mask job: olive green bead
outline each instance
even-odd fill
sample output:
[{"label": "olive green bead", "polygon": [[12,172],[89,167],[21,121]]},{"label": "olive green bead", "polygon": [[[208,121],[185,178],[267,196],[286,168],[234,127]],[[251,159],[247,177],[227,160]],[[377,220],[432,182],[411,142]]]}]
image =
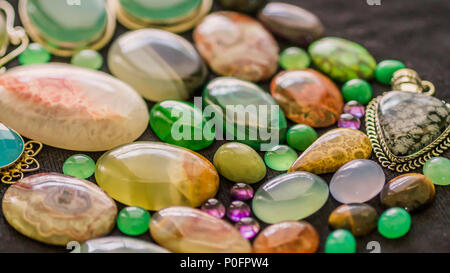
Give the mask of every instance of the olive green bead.
[{"label": "olive green bead", "polygon": [[393,74],[398,70],[406,67],[405,64],[400,61],[396,60],[384,60],[377,64],[377,66],[375,72],[375,77],[377,81],[383,84],[390,85]]},{"label": "olive green bead", "polygon": [[311,127],[307,125],[302,124],[298,124],[291,127],[288,131],[286,137],[288,145],[293,148],[300,151],[305,151],[318,137],[317,132]]},{"label": "olive green bead", "polygon": [[343,229],[338,229],[329,234],[327,238],[325,245],[325,252],[328,253],[355,253],[356,251],[356,241],[354,237],[351,232],[348,231]]},{"label": "olive green bead", "polygon": [[280,60],[279,58],[280,65],[283,69],[287,70],[304,69],[308,67],[309,67],[311,61],[308,53],[304,50],[300,48],[296,47],[292,47],[285,49],[280,55]]},{"label": "olive green bead", "polygon": [[372,98],[373,93],[372,88],[368,82],[364,80],[360,79],[354,79],[345,83],[342,88],[342,93],[345,100],[346,101],[350,101],[354,100],[364,105],[368,103]]},{"label": "olive green bead", "polygon": [[380,217],[378,223],[378,230],[380,234],[387,238],[392,239],[399,238],[403,236],[410,230],[411,224],[411,218],[409,213],[405,209],[397,207],[393,207],[385,211]]},{"label": "olive green bead", "polygon": [[71,62],[74,65],[78,66],[92,69],[97,70],[101,68],[103,64],[103,59],[102,55],[98,52],[94,50],[92,50],[87,49],[79,52],[72,57]]}]

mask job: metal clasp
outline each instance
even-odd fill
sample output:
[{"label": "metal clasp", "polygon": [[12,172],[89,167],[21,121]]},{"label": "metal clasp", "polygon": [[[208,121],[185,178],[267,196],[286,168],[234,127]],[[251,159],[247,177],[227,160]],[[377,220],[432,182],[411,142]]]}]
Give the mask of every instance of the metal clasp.
[{"label": "metal clasp", "polygon": [[406,69],[401,69],[395,72],[391,82],[392,90],[397,91],[402,91],[418,93],[423,93],[431,96],[435,93],[435,89],[434,85],[430,82],[421,80],[417,72],[411,69],[405,68]]}]

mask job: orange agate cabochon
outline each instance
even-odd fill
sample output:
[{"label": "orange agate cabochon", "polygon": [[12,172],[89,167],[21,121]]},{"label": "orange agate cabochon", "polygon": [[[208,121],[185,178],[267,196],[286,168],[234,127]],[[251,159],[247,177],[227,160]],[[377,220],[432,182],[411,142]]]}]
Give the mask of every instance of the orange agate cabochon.
[{"label": "orange agate cabochon", "polygon": [[305,124],[314,127],[327,127],[336,123],[338,118],[342,112],[343,106],[343,98],[337,86],[328,78],[319,72],[312,69],[307,69],[303,70],[294,70],[281,72],[274,77],[271,83],[271,91],[272,95],[279,104],[288,118],[296,123]]}]

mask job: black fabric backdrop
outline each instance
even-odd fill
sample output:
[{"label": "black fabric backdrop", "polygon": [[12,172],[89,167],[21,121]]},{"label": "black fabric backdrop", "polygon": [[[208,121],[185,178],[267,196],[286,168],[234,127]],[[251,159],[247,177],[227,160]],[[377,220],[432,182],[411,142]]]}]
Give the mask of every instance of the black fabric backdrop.
[{"label": "black fabric backdrop", "polygon": [[[402,60],[407,66],[418,71],[422,78],[433,82],[436,87],[436,97],[450,102],[449,77],[450,58],[448,50],[450,46],[449,14],[450,10],[450,2],[446,0],[389,0],[381,0],[381,6],[369,6],[365,0],[286,0],[280,1],[299,5],[318,15],[326,27],[326,35],[343,37],[361,43],[373,54],[377,61],[390,58]],[[379,241],[382,252],[450,252],[450,220],[449,213],[450,187],[436,186],[436,199],[431,205],[412,215],[412,227],[409,233],[402,238],[394,240],[385,239],[376,231],[365,237],[357,238],[358,252],[370,252],[366,248],[368,241]],[[10,227],[1,214],[0,219],[0,252],[68,252],[64,247],[46,245],[25,237]],[[62,166],[65,159],[76,152],[44,146],[43,150],[37,157],[42,166],[40,172],[62,172]],[[316,213],[305,219],[317,229],[320,235],[320,245],[319,252],[323,252],[326,238],[330,231],[327,222],[329,214],[340,204],[330,196],[325,205]],[[220,189],[217,197],[226,205],[230,204],[229,190],[233,183],[221,177]],[[216,141],[213,145],[199,152],[210,160],[223,141]],[[150,126],[139,140],[158,140],[150,128]],[[375,207],[380,215],[383,211],[378,196],[367,203]],[[262,183],[281,173],[268,169],[267,177],[261,182],[255,185],[255,191]],[[374,95],[378,95],[390,88],[373,83]],[[128,30],[119,24],[116,29],[115,38]],[[294,45],[278,39],[281,50]],[[86,153],[96,161],[103,153]],[[387,180],[396,177],[395,173],[385,170]],[[0,187],[0,197],[2,198],[8,186],[3,184]],[[152,242],[151,236],[147,233],[138,238]],[[70,59],[53,57],[52,61],[69,62]],[[192,42],[192,33],[188,32],[181,35]],[[116,227],[110,235],[123,235]],[[269,81],[260,85],[269,92]],[[328,183],[333,175],[321,175]],[[109,44],[101,52],[105,58],[108,51]],[[14,60],[7,67],[18,66],[18,61]],[[9,0],[13,5],[17,8],[17,0]],[[321,134],[327,131],[332,127],[317,131]],[[216,2],[213,10],[221,10]],[[108,73],[106,63],[102,69]],[[20,24],[20,20],[16,17],[16,24]],[[262,229],[268,225],[261,223]],[[119,209],[125,207],[118,203]],[[195,94],[201,96],[200,90]],[[148,102],[149,109],[153,104]],[[449,157],[449,151],[444,156]],[[96,182],[92,176],[91,181]]]}]

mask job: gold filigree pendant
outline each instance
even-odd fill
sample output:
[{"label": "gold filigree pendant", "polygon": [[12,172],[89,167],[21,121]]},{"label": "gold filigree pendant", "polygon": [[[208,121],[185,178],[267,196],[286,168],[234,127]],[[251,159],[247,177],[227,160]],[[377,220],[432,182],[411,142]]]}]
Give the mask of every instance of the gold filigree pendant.
[{"label": "gold filigree pendant", "polygon": [[392,81],[392,91],[387,92],[373,99],[367,106],[365,119],[367,134],[372,144],[374,153],[383,167],[401,173],[410,171],[420,167],[431,157],[438,156],[450,147],[450,105],[432,96],[435,90],[434,85],[427,81],[422,81],[414,70],[408,69],[402,69],[395,72]]}]

